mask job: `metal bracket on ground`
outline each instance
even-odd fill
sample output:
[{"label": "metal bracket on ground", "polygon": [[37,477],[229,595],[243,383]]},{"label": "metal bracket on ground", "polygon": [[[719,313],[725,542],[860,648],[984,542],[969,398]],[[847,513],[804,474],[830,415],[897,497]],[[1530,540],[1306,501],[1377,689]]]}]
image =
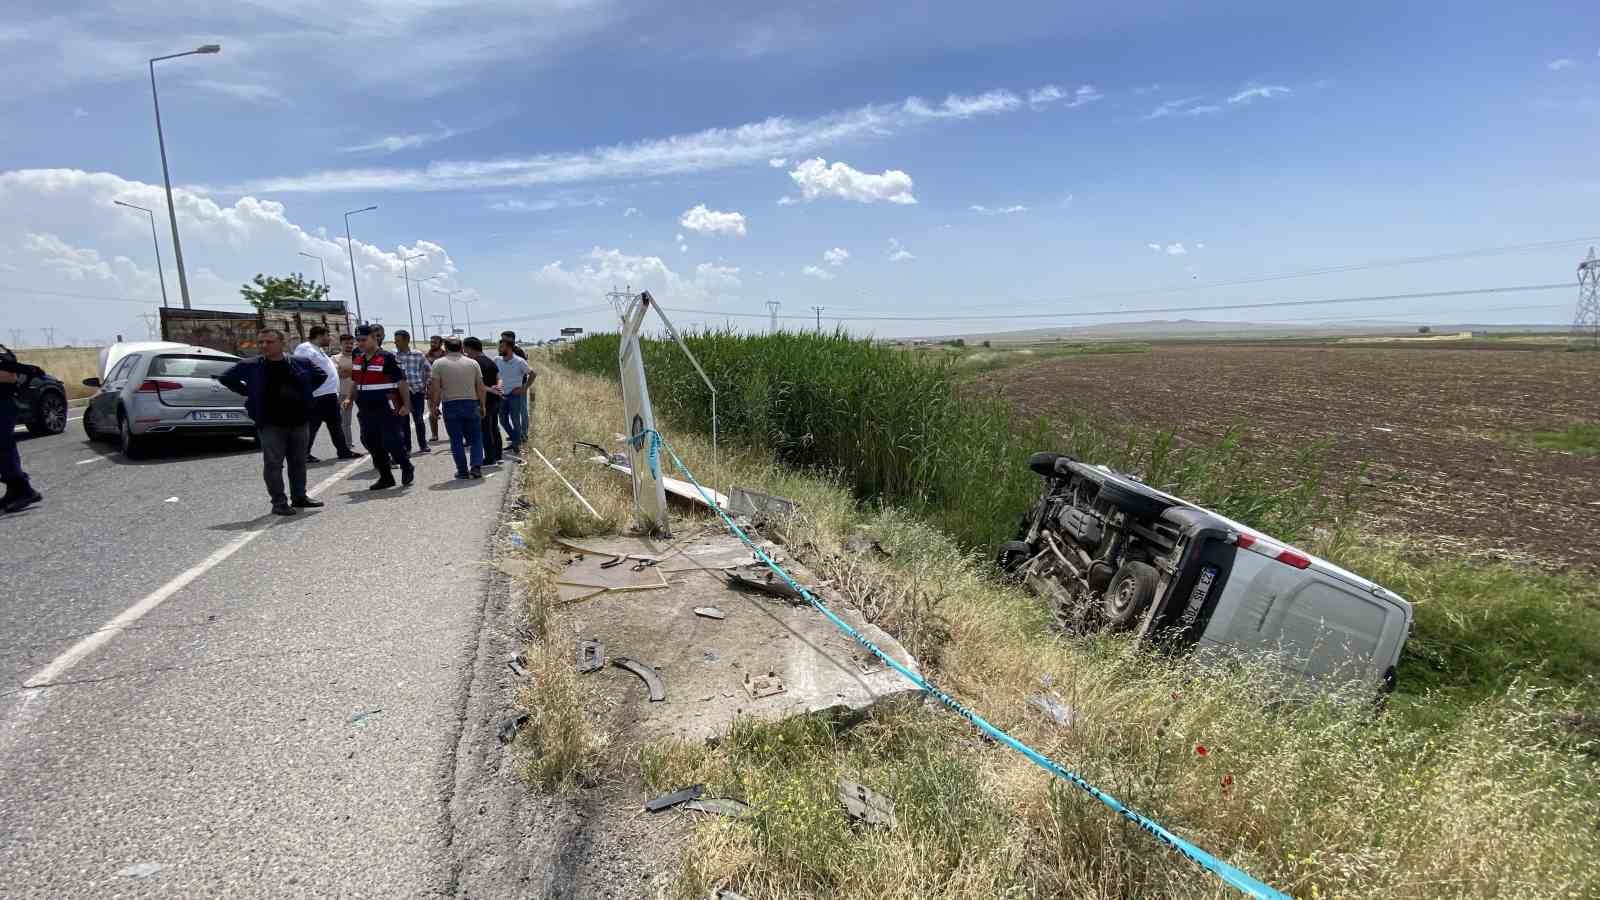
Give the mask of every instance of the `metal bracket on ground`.
[{"label": "metal bracket on ground", "polygon": [[786,692],[786,687],[782,679],[774,673],[770,671],[764,675],[753,676],[746,672],[743,681],[743,686],[753,699],[760,699]]},{"label": "metal bracket on ground", "polygon": [[606,657],[606,649],[603,643],[594,639],[579,641],[577,647],[577,660],[576,665],[578,673],[587,673],[595,671],[604,666]]},{"label": "metal bracket on ground", "polygon": [[839,798],[850,818],[864,823],[893,829],[897,824],[893,802],[863,785],[845,778],[840,778],[837,785]]},{"label": "metal bracket on ground", "polygon": [[696,784],[683,789],[658,796],[646,802],[644,808],[647,812],[656,812],[691,801],[698,799],[704,791],[704,784]]},{"label": "metal bracket on ground", "polygon": [[666,700],[664,685],[656,670],[646,664],[628,657],[616,657],[611,660],[613,665],[628,670],[642,679],[649,689],[649,699],[652,703]]}]

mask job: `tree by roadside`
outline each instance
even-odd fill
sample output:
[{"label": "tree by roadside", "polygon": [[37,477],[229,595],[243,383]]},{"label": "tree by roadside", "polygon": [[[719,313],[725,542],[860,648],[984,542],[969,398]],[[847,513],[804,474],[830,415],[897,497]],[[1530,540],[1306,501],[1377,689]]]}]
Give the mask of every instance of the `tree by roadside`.
[{"label": "tree by roadside", "polygon": [[329,292],[329,287],[314,280],[307,280],[300,272],[281,278],[258,273],[251,282],[243,285],[240,291],[242,296],[259,310],[276,308],[286,301],[315,300],[325,300]]}]

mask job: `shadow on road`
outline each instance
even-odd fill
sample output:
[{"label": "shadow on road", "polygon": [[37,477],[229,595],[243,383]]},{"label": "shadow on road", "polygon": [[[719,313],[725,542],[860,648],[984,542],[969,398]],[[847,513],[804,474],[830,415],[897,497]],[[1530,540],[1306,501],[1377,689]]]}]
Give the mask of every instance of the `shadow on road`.
[{"label": "shadow on road", "polygon": [[436,483],[428,486],[428,491],[452,491],[456,490],[469,489],[480,486],[484,483],[481,479],[465,480],[459,480],[452,477],[450,480]]}]

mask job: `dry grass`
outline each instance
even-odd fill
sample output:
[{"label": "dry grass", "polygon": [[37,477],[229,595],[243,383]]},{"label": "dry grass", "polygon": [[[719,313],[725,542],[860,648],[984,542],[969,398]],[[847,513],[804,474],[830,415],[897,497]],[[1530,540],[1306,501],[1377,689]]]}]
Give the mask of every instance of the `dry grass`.
[{"label": "dry grass", "polygon": [[[1194,842],[1296,896],[1369,898],[1597,897],[1600,883],[1600,784],[1596,771],[1597,741],[1566,726],[1568,709],[1592,710],[1594,690],[1523,678],[1457,698],[1444,688],[1411,702],[1457,707],[1456,714],[1429,724],[1343,696],[1287,707],[1261,686],[1271,681],[1243,667],[1225,671],[1153,655],[1119,638],[1064,640],[1047,630],[1040,604],[991,579],[983,562],[901,511],[858,507],[842,483],[795,476],[755,452],[725,457],[718,488],[733,483],[800,500],[803,512],[775,534],[822,577],[848,582],[862,606],[920,649],[935,681],[1011,732]],[[765,725],[742,722],[717,746],[668,743],[645,749],[639,763],[651,790],[704,781],[714,794],[747,799],[757,814],[744,822],[708,818],[697,825],[678,865],[672,896],[698,900],[721,886],[762,898],[1225,897],[1233,893],[1075,789],[1062,786],[1021,758],[980,739],[964,720],[927,705],[889,710],[849,729],[815,717]],[[626,521],[631,505],[625,480],[573,461],[572,439],[611,445],[621,414],[614,383],[542,364],[534,437],[606,517],[596,523],[537,461],[526,471],[532,540],[550,532],[589,533]],[[893,832],[849,827],[832,795],[834,779],[844,773],[895,799],[901,825]],[[557,735],[577,735],[575,697],[562,686],[526,699]],[[1412,566],[1405,573],[1407,593],[1429,596],[1447,612],[1463,573]],[[705,441],[666,429],[663,435],[699,475],[712,470]],[[1059,725],[1028,702],[1043,691],[1072,709],[1071,725]],[[870,533],[893,555],[851,554],[844,540],[857,527]],[[1341,535],[1340,558],[1361,561],[1370,549]],[[592,753],[599,739],[567,736],[554,743]],[[550,658],[552,684],[562,685],[561,660]]]}]

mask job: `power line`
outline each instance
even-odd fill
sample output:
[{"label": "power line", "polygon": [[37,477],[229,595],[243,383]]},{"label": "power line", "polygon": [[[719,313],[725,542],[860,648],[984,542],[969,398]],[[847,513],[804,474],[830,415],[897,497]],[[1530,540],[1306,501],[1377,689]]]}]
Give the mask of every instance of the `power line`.
[{"label": "power line", "polygon": [[[1120,316],[1309,306],[1391,301],[1553,290],[1570,290],[1571,284],[1543,284],[1352,297],[1159,307],[1144,307],[1128,309],[1110,309],[1049,313],[930,316],[903,316],[895,315],[830,317],[840,321],[892,321],[929,322],[1080,318],[1098,316]],[[669,307],[671,312],[747,318],[765,318],[765,314],[729,312],[677,307]],[[805,320],[805,316],[779,316],[784,319]]]},{"label": "power line", "polygon": [[[1178,293],[1224,287],[1233,287],[1330,274],[1399,267],[1445,261],[1451,261],[1555,248],[1600,239],[1596,238],[1574,238],[1554,241],[1528,243],[1420,256],[1382,259],[1358,263],[1335,265],[1214,282],[1200,282],[1149,289],[1103,292],[1081,296],[1079,300],[1106,299],[1168,293]],[[964,307],[970,309],[1045,305],[1055,301],[1037,301],[1029,303],[988,304]]]},{"label": "power line", "polygon": [[[107,302],[120,302],[160,306],[162,301],[156,299],[142,299],[130,297],[119,297],[16,287],[0,284],[0,290],[12,294],[19,294],[66,297],[73,299]],[[209,303],[213,307],[241,307],[250,305],[241,303]]]}]

